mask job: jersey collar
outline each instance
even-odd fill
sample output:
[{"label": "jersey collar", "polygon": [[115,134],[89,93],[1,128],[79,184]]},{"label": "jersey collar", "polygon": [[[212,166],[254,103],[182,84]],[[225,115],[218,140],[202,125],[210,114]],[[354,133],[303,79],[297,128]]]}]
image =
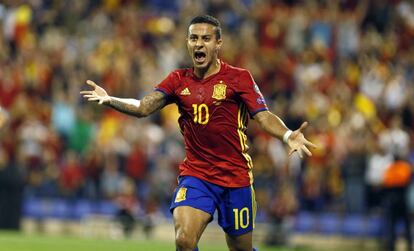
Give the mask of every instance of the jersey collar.
[{"label": "jersey collar", "polygon": [[219,58],[220,62],[220,70],[216,73],[212,75],[205,79],[201,79],[197,77],[194,73],[194,68],[190,68],[189,71],[189,76],[194,79],[194,80],[203,82],[211,79],[223,72],[227,66],[227,64],[223,61],[220,59]]}]

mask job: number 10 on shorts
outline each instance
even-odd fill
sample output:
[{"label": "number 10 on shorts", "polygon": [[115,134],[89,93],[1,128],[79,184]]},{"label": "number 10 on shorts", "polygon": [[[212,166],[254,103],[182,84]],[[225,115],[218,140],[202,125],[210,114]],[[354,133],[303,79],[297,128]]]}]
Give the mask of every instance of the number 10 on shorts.
[{"label": "number 10 on shorts", "polygon": [[248,227],[249,225],[250,218],[249,217],[249,208],[247,207],[245,207],[241,209],[235,208],[233,209],[235,226],[235,230],[237,230],[240,228],[242,228],[243,229]]}]

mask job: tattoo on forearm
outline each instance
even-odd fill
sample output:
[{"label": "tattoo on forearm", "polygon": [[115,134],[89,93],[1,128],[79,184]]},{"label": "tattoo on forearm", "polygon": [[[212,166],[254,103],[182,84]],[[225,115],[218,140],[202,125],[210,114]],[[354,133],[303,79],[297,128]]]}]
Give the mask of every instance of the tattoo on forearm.
[{"label": "tattoo on forearm", "polygon": [[113,98],[111,101],[110,106],[115,109],[121,112],[131,115],[136,115],[137,111],[137,107],[135,105],[131,105],[133,104],[127,102],[128,99],[124,99]]},{"label": "tattoo on forearm", "polygon": [[152,93],[151,93],[143,98],[141,101],[141,103],[140,108],[149,115],[150,114],[162,108],[165,104],[166,103],[165,98],[163,93],[157,91]]},{"label": "tattoo on forearm", "polygon": [[139,117],[143,117],[147,116],[160,109],[165,105],[166,101],[163,93],[156,91],[149,94],[142,99],[139,107],[135,104],[133,99],[128,99],[112,98],[111,101],[110,106],[119,111],[127,114]]}]

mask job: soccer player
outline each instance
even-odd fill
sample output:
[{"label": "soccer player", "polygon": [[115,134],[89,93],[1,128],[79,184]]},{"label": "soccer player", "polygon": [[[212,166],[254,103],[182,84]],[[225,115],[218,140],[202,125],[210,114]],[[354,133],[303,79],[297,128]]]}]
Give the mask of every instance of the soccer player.
[{"label": "soccer player", "polygon": [[175,230],[175,242],[177,250],[184,251],[198,250],[197,244],[204,230],[217,210],[219,224],[225,232],[227,244],[230,250],[252,251],[252,233],[254,226],[256,207],[253,187],[252,160],[248,153],[247,138],[245,132],[249,118],[253,118],[267,133],[286,142],[290,149],[290,154],[297,152],[301,158],[304,153],[310,156],[309,147],[315,146],[304,137],[302,132],[308,122],[303,123],[296,131],[289,130],[280,118],[268,111],[265,101],[258,87],[247,70],[231,66],[217,58],[222,42],[220,22],[214,17],[203,15],[192,19],[188,28],[187,47],[193,63],[193,68],[176,70],[170,73],[153,91],[140,100],[112,97],[102,88],[88,79],[87,83],[94,89],[80,92],[85,98],[111,107],[119,111],[139,118],[147,116],[159,110],[168,104],[174,103],[178,106],[180,114],[178,122],[185,141],[186,157],[179,167],[179,182],[173,196],[170,209],[173,215]]}]

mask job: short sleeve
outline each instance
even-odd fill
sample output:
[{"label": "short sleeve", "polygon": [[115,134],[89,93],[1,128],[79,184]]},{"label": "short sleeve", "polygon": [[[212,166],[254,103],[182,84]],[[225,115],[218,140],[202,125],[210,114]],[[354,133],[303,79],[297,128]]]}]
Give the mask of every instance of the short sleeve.
[{"label": "short sleeve", "polygon": [[176,98],[175,93],[176,88],[177,90],[177,85],[179,77],[179,74],[176,72],[171,72],[166,78],[157,85],[156,85],[154,89],[163,93],[164,93],[168,102],[169,103],[170,103],[174,102],[175,98]]},{"label": "short sleeve", "polygon": [[268,110],[265,99],[261,93],[259,88],[248,71],[243,71],[239,76],[239,81],[238,86],[239,88],[238,93],[242,100],[246,105],[249,112],[252,118],[257,112]]}]

